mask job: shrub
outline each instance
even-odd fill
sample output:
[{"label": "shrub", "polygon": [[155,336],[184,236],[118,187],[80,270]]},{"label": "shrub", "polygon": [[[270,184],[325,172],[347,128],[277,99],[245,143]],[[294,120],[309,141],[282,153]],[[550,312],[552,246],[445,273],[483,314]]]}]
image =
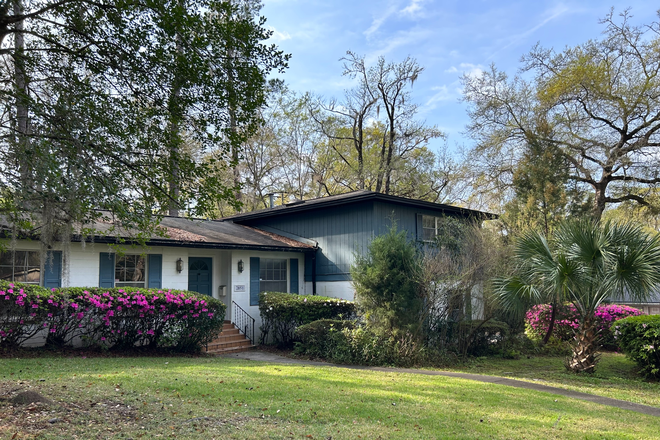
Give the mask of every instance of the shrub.
[{"label": "shrub", "polygon": [[445,319],[436,320],[430,328],[427,339],[427,346],[441,348],[463,356],[468,355],[481,355],[494,353],[501,349],[510,332],[510,327],[504,322],[491,319],[485,321],[479,320],[451,321]]},{"label": "shrub", "polygon": [[355,329],[355,321],[328,319],[322,319],[301,326],[296,329],[295,335],[299,342],[296,342],[296,352],[325,359],[330,359],[336,362],[343,363],[352,363],[353,359],[350,353],[350,347],[347,339],[343,331],[345,329]]},{"label": "shrub", "polygon": [[386,234],[375,237],[368,247],[367,256],[356,255],[355,264],[351,268],[356,300],[364,314],[366,322],[372,329],[389,334],[410,332],[417,335],[420,326],[423,303],[420,293],[420,278],[421,270],[420,257],[414,244],[407,239],[406,231],[397,232],[395,223]]},{"label": "shrub", "polygon": [[[643,314],[640,310],[624,305],[608,304],[599,306],[595,313],[597,329],[600,333],[600,343],[607,348],[615,348],[617,344],[610,329],[613,322],[631,316],[637,316]],[[573,304],[563,304],[557,307],[552,336],[562,341],[573,341],[574,332],[579,326],[579,313]],[[526,324],[527,332],[530,338],[539,340],[544,337],[548,330],[552,311],[552,305],[547,304],[533,306],[526,314]]]},{"label": "shrub", "polygon": [[488,354],[499,349],[508,336],[510,328],[506,323],[494,320],[489,320],[485,321],[479,320],[472,320],[470,321],[464,321],[460,323],[459,328],[460,335],[459,340],[460,352],[477,356]]},{"label": "shrub", "polygon": [[395,336],[373,331],[367,327],[358,325],[353,321],[331,320],[320,320],[299,327],[295,334],[302,340],[296,343],[296,352],[341,364],[376,365],[400,366],[404,367],[428,363],[427,351],[408,333],[401,335]]},{"label": "shrub", "polygon": [[38,286],[0,281],[0,346],[16,348],[27,340],[43,330],[46,319],[56,306],[43,300],[51,293],[48,289]]},{"label": "shrub", "polygon": [[630,317],[617,321],[614,327],[614,335],[625,353],[629,358],[637,363],[640,368],[640,373],[649,378],[660,379],[660,315],[644,315],[638,316]]},{"label": "shrub", "polygon": [[4,283],[0,285],[0,342],[6,346],[17,346],[42,331],[47,331],[46,343],[54,347],[71,344],[74,338],[79,337],[88,344],[115,349],[124,349],[140,346],[167,348],[182,351],[198,351],[205,343],[209,342],[221,331],[226,306],[220,301],[191,292],[170,290],[128,288],[122,289],[80,288],[46,289],[36,286]]},{"label": "shrub", "polygon": [[260,295],[259,308],[262,319],[261,334],[261,343],[265,343],[271,335],[272,342],[280,346],[291,346],[294,340],[294,332],[299,326],[323,319],[352,319],[355,315],[355,304],[349,301],[333,298],[309,295],[302,295],[274,292],[265,292]]}]

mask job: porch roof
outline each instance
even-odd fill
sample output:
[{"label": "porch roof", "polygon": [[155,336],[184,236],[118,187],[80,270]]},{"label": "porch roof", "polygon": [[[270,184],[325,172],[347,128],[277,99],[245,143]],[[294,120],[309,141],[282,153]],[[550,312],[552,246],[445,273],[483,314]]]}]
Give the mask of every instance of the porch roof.
[{"label": "porch roof", "polygon": [[[151,236],[146,240],[146,244],[152,246],[164,246],[221,249],[233,249],[277,251],[313,252],[316,250],[316,246],[274,233],[231,222],[220,222],[209,220],[164,216],[160,224],[164,234]],[[137,231],[117,228],[115,224],[109,221],[98,221],[93,225],[94,233],[93,241],[97,243],[129,243],[136,242]],[[38,239],[39,233],[39,227],[31,231],[20,234],[20,238],[27,238]],[[89,241],[91,237],[74,236],[70,239],[75,242]],[[1,226],[6,236],[10,234],[7,224]]]}]

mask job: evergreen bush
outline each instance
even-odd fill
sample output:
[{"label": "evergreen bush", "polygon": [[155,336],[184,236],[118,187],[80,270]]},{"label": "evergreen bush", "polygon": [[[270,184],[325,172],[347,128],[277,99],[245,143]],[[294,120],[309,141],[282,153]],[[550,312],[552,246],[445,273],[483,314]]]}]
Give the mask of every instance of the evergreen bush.
[{"label": "evergreen bush", "polygon": [[409,333],[419,336],[422,319],[423,300],[420,291],[421,260],[415,244],[409,241],[405,231],[398,232],[395,223],[386,234],[375,237],[370,244],[366,256],[356,255],[355,264],[351,268],[356,300],[364,316],[366,323],[372,331],[382,332],[388,336]]},{"label": "evergreen bush", "polygon": [[345,334],[343,332],[344,329],[354,329],[356,325],[354,321],[331,319],[322,319],[301,326],[296,329],[295,335],[299,342],[296,342],[296,352],[314,357],[332,360],[339,363],[353,363],[353,359],[350,353],[350,346]]},{"label": "evergreen bush", "polygon": [[269,341],[280,346],[292,346],[295,339],[295,331],[299,326],[323,319],[351,319],[355,317],[355,303],[346,300],[312,295],[300,295],[276,292],[265,292],[260,294],[259,308],[262,319],[261,334],[261,344]]},{"label": "evergreen bush", "polygon": [[614,336],[623,350],[629,358],[637,363],[640,368],[640,373],[649,378],[656,379],[660,379],[660,315],[643,315],[639,316],[629,317],[618,321],[614,324],[613,329]]}]

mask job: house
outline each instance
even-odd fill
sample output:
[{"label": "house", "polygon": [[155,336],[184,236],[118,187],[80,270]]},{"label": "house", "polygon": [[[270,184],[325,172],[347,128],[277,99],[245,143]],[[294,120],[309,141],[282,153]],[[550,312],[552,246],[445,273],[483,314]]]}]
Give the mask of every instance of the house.
[{"label": "house", "polygon": [[117,237],[108,233],[112,224],[100,223],[95,226],[96,234],[91,243],[75,236],[64,259],[62,247],[50,250],[45,261],[41,261],[38,240],[18,239],[12,250],[0,254],[0,278],[17,282],[40,283],[47,287],[76,286],[120,287],[126,286],[193,290],[220,299],[228,306],[226,318],[234,322],[254,317],[257,330],[260,324],[258,305],[259,292],[278,291],[305,294],[315,294],[353,300],[350,272],[355,253],[364,253],[372,238],[387,231],[393,222],[414,240],[431,240],[437,232],[438,220],[445,215],[466,218],[492,218],[492,214],[440,204],[365,191],[357,191],[347,194],[289,203],[268,209],[241,214],[218,220],[187,219],[178,217],[165,217],[162,222],[166,235],[150,237],[146,248],[125,246],[123,254],[116,253]]},{"label": "house", "polygon": [[437,235],[439,219],[445,216],[464,218],[489,219],[496,218],[493,214],[441,204],[389,195],[363,190],[345,194],[309,200],[298,200],[271,208],[235,215],[221,220],[252,227],[297,240],[311,240],[317,247],[316,253],[306,253],[304,279],[306,293],[353,300],[354,292],[351,282],[350,269],[356,253],[363,254],[373,237],[387,232],[394,222],[400,230],[406,230],[410,239],[417,241],[430,241]]},{"label": "house", "polygon": [[609,299],[611,302],[616,304],[625,305],[636,308],[649,315],[656,315],[660,314],[660,291],[656,289],[645,302],[641,302],[633,298],[627,294],[617,295]]}]

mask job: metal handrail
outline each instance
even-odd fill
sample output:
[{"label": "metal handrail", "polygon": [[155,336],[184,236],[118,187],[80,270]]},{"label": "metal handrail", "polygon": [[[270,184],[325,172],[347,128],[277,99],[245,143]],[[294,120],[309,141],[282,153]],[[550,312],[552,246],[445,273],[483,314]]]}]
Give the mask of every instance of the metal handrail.
[{"label": "metal handrail", "polygon": [[232,301],[233,308],[232,319],[232,323],[238,328],[240,332],[244,334],[246,338],[250,340],[254,345],[254,337],[255,319],[252,317],[234,301]]}]

